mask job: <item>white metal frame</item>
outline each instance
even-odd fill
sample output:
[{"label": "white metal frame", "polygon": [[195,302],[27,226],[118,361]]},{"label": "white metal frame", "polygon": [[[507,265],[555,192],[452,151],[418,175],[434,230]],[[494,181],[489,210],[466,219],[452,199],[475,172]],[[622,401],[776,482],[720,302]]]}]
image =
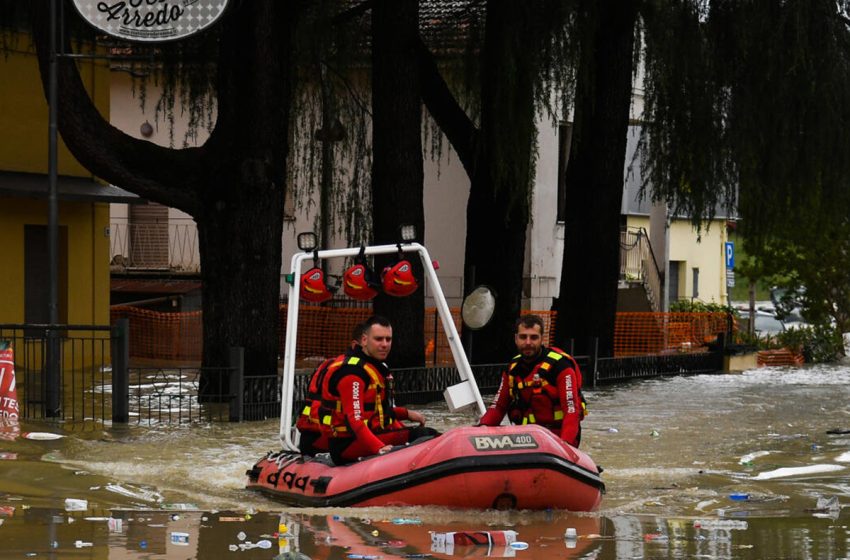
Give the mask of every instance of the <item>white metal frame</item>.
[{"label": "white metal frame", "polygon": [[[280,428],[280,437],[284,448],[294,451],[299,450],[293,439],[292,415],[293,411],[297,331],[300,302],[299,295],[302,264],[305,260],[315,258],[324,259],[356,256],[360,254],[361,247],[339,249],[321,250],[317,252],[300,252],[293,255],[291,263],[292,282],[288,291],[288,307],[283,367]],[[425,276],[428,282],[462,382],[446,390],[445,396],[451,407],[449,390],[458,388],[457,394],[465,394],[470,397],[460,404],[476,404],[480,415],[485,413],[485,406],[462,345],[430,256],[424,246],[418,243],[403,243],[399,245],[366,246],[365,255],[394,254],[398,252],[418,254],[422,262]]]}]

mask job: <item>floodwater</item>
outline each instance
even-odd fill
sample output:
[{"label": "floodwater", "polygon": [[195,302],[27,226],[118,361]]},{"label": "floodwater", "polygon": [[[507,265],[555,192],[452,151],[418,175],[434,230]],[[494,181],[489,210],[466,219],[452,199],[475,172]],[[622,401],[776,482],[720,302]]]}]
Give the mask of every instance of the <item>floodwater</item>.
[{"label": "floodwater", "polygon": [[[244,488],[246,470],[268,451],[278,449],[277,422],[150,427],[90,427],[23,424],[20,429],[64,434],[57,440],[0,439],[0,558],[302,558],[323,559],[492,557],[634,559],[643,558],[816,559],[850,559],[850,366],[809,366],[799,369],[773,368],[730,374],[647,380],[587,391],[591,415],[584,421],[582,446],[603,468],[607,490],[600,512],[582,515],[559,511],[531,512],[455,511],[439,508],[289,509]],[[528,549],[516,549],[502,545],[448,548],[432,545],[431,532],[513,530]],[[432,425],[441,429],[472,423],[473,415],[449,414],[441,403],[423,407]],[[565,530],[575,529],[577,538],[565,540]]]}]

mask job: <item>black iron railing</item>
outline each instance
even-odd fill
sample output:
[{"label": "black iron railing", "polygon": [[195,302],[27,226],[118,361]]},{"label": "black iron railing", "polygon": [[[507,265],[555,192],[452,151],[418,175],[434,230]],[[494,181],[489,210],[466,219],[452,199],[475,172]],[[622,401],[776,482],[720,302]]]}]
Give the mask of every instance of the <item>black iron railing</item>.
[{"label": "black iron railing", "polygon": [[[223,421],[260,420],[279,417],[281,407],[281,384],[279,374],[261,375],[244,373],[242,349],[231,349],[229,366],[218,368],[184,367],[128,367],[128,321],[120,320],[114,327],[83,325],[0,325],[0,340],[10,340],[15,353],[15,365],[21,417],[27,419],[52,419],[70,422],[165,424]],[[576,356],[587,388],[641,378],[723,371],[723,351],[721,344],[709,351],[614,358]],[[440,401],[444,388],[461,380],[455,367],[438,366],[394,370],[395,397],[398,404],[419,404]],[[481,393],[486,395],[496,393],[504,364],[473,365],[473,371]],[[294,414],[302,410],[311,371],[303,370],[296,374]],[[215,388],[210,386],[209,379],[216,380]],[[51,374],[51,362],[57,371]]]}]

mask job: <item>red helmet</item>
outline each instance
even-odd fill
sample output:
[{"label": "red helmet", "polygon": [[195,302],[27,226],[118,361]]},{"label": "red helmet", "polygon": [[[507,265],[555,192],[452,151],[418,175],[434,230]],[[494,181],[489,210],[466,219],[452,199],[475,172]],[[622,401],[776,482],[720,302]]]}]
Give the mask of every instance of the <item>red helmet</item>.
[{"label": "red helmet", "polygon": [[319,267],[313,267],[302,275],[300,285],[300,297],[311,302],[320,303],[328,300],[333,297],[331,293],[327,288],[324,282],[324,273]]},{"label": "red helmet", "polygon": [[371,271],[362,263],[357,263],[346,270],[343,277],[343,288],[345,293],[350,297],[358,300],[367,301],[371,300],[377,295],[379,286],[371,277]]},{"label": "red helmet", "polygon": [[391,267],[386,267],[382,274],[383,286],[384,292],[390,295],[398,297],[405,297],[415,292],[418,287],[418,283],[413,275],[410,262],[406,260],[401,260]]}]

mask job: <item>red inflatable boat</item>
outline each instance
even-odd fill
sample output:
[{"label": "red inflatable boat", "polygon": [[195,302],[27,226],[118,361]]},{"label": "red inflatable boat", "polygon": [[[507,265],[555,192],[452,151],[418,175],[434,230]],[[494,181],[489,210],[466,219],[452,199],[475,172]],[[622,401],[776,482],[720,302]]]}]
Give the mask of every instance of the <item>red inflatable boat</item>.
[{"label": "red inflatable boat", "polygon": [[261,491],[289,505],[313,507],[431,505],[462,508],[531,509],[564,509],[574,511],[593,511],[599,506],[604,489],[597,467],[587,455],[565,443],[545,428],[531,425],[511,427],[469,427],[455,428],[440,436],[346,466],[332,466],[328,461],[285,451],[270,453],[249,471],[248,488]]},{"label": "red inflatable boat", "polygon": [[[466,427],[452,429],[442,435],[346,466],[335,466],[327,459],[302,456],[298,451],[296,431],[292,423],[294,412],[296,339],[298,329],[299,295],[297,282],[290,282],[281,396],[280,438],[284,450],[270,453],[248,471],[248,488],[266,493],[287,504],[312,507],[430,505],[464,508],[596,510],[605,490],[597,467],[587,455],[565,443],[547,429],[538,426]],[[331,258],[350,258],[402,252],[419,254],[423,271],[454,358],[460,383],[447,387],[443,393],[450,412],[473,406],[481,416],[485,407],[431,259],[426,249],[418,243],[405,242],[400,244],[316,251],[305,247],[293,256],[290,279],[300,279],[304,260]],[[474,311],[480,307],[477,303],[469,307]]]}]

